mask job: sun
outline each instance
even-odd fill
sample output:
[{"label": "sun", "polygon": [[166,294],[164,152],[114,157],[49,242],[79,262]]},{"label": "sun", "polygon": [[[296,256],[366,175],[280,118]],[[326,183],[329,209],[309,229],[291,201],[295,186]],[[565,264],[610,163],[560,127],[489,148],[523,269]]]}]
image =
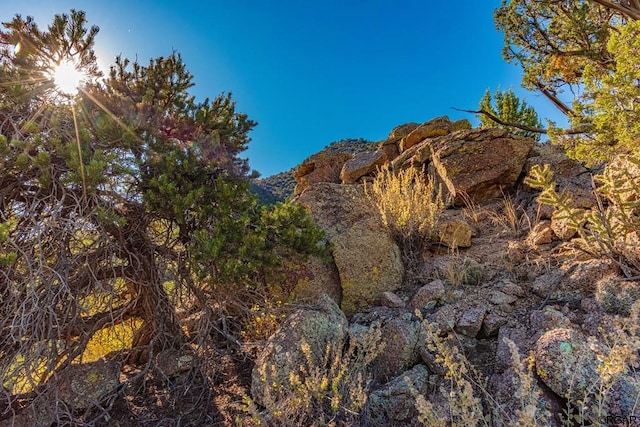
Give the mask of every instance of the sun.
[{"label": "sun", "polygon": [[75,94],[84,80],[86,80],[86,74],[81,71],[73,61],[67,60],[63,60],[60,64],[53,67],[50,74],[54,82],[56,88],[61,94],[70,96]]}]

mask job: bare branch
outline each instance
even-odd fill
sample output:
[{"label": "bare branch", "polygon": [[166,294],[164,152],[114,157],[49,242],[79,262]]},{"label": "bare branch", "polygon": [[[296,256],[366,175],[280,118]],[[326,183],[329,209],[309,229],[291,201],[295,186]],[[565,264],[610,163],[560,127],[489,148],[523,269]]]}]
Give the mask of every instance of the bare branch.
[{"label": "bare branch", "polygon": [[623,1],[617,2],[606,0],[589,0],[592,2],[600,5],[606,8],[612,9],[633,20],[640,20],[640,9],[638,6],[638,2],[633,1]]},{"label": "bare branch", "polygon": [[[548,134],[548,129],[538,128],[533,127],[516,123],[508,122],[501,119],[492,113],[487,111],[483,109],[479,110],[469,110],[450,107],[454,110],[464,112],[476,114],[482,114],[486,116],[493,121],[500,125],[505,126],[512,127],[526,131],[535,133],[544,134]],[[589,129],[566,129],[559,132],[566,135],[573,135],[589,133]]]},{"label": "bare branch", "polygon": [[536,81],[536,86],[539,91],[557,108],[564,114],[567,116],[575,115],[574,111],[569,107],[562,101],[551,91],[543,85],[540,81]]}]

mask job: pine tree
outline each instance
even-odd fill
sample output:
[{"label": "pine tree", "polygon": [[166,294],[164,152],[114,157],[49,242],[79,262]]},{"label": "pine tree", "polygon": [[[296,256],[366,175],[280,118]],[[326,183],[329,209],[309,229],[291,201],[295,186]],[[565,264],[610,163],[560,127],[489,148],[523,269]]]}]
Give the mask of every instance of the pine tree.
[{"label": "pine tree", "polygon": [[[487,112],[507,123],[513,123],[535,128],[540,128],[541,124],[537,114],[533,108],[528,106],[526,102],[520,100],[511,89],[505,92],[498,89],[492,97],[488,89],[480,101],[479,110]],[[481,128],[499,127],[507,129],[511,133],[532,138],[538,141],[540,138],[540,133],[528,131],[509,126],[505,126],[498,123],[493,120],[487,114],[480,114]]]},{"label": "pine tree", "polygon": [[[188,339],[177,319],[176,310],[211,310],[215,304],[219,319],[212,319],[211,328],[221,321],[220,333],[233,341],[239,328],[236,320],[223,318],[248,309],[278,280],[286,264],[299,261],[309,254],[324,254],[318,243],[322,235],[300,206],[279,205],[269,210],[258,206],[248,191],[250,172],[246,160],[239,157],[250,141],[249,132],[257,124],[238,111],[230,92],[198,103],[189,92],[193,79],[177,51],[144,64],[118,57],[105,79],[98,70],[92,44],[99,28],[87,27],[84,13],[72,10],[69,15],[56,15],[51,25],[42,32],[31,18],[15,17],[0,33],[0,191],[0,371],[5,385],[18,391],[32,388],[59,369],[82,358],[90,340],[101,331],[122,324],[132,325],[133,338],[127,351],[129,364],[145,361],[162,349],[182,346]],[[75,93],[63,93],[52,78],[56,66],[66,61],[86,75]]]},{"label": "pine tree", "polygon": [[523,69],[523,85],[528,89],[540,91],[569,118],[571,130],[551,129],[549,133],[552,141],[562,144],[573,157],[590,164],[610,159],[613,155],[631,153],[639,148],[640,130],[636,124],[638,114],[637,73],[633,70],[639,59],[637,42],[640,7],[637,2],[584,0],[578,1],[550,1],[503,0],[500,7],[494,12],[497,28],[504,32],[505,44],[503,55],[507,60],[517,62]]}]

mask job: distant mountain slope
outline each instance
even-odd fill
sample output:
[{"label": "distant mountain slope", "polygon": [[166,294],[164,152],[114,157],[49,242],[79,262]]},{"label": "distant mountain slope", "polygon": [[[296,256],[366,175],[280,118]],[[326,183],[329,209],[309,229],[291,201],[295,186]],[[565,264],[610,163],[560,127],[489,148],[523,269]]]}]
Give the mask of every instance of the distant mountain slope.
[{"label": "distant mountain slope", "polygon": [[317,153],[312,155],[308,159],[312,158],[316,156],[346,152],[352,154],[367,151],[374,151],[377,147],[377,142],[370,141],[362,138],[356,139],[344,139],[339,141],[333,142],[325,147]]},{"label": "distant mountain slope", "polygon": [[[264,204],[272,204],[289,199],[293,194],[296,183],[293,177],[293,169],[265,178],[253,180],[251,191],[258,196],[260,202]],[[345,139],[331,143],[318,152],[308,157],[305,161],[321,156],[339,153],[347,153],[354,154],[366,151],[374,151],[377,147],[377,142],[371,141],[361,138],[355,139]]]},{"label": "distant mountain slope", "polygon": [[252,182],[251,191],[258,196],[260,203],[265,204],[273,204],[287,200],[293,193],[296,183],[293,177],[293,168],[291,170],[279,173],[263,179],[257,179]]}]

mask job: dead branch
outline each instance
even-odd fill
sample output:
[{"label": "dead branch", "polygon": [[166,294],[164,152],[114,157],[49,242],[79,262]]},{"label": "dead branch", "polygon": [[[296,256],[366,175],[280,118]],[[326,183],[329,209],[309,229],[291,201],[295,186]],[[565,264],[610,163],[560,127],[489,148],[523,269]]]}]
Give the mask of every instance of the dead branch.
[{"label": "dead branch", "polygon": [[611,9],[617,12],[630,19],[635,20],[640,20],[640,5],[638,1],[620,0],[622,1],[617,2],[606,0],[589,0],[592,2],[600,5],[606,8]]},{"label": "dead branch", "polygon": [[[477,110],[473,110],[461,109],[454,107],[450,107],[457,111],[465,112],[475,114],[482,114],[486,116],[499,125],[511,127],[530,132],[535,133],[544,134],[548,134],[548,129],[538,128],[502,120],[494,114],[483,109]],[[568,129],[560,130],[560,133],[566,135],[571,135],[584,134],[589,133],[589,129]]]}]

